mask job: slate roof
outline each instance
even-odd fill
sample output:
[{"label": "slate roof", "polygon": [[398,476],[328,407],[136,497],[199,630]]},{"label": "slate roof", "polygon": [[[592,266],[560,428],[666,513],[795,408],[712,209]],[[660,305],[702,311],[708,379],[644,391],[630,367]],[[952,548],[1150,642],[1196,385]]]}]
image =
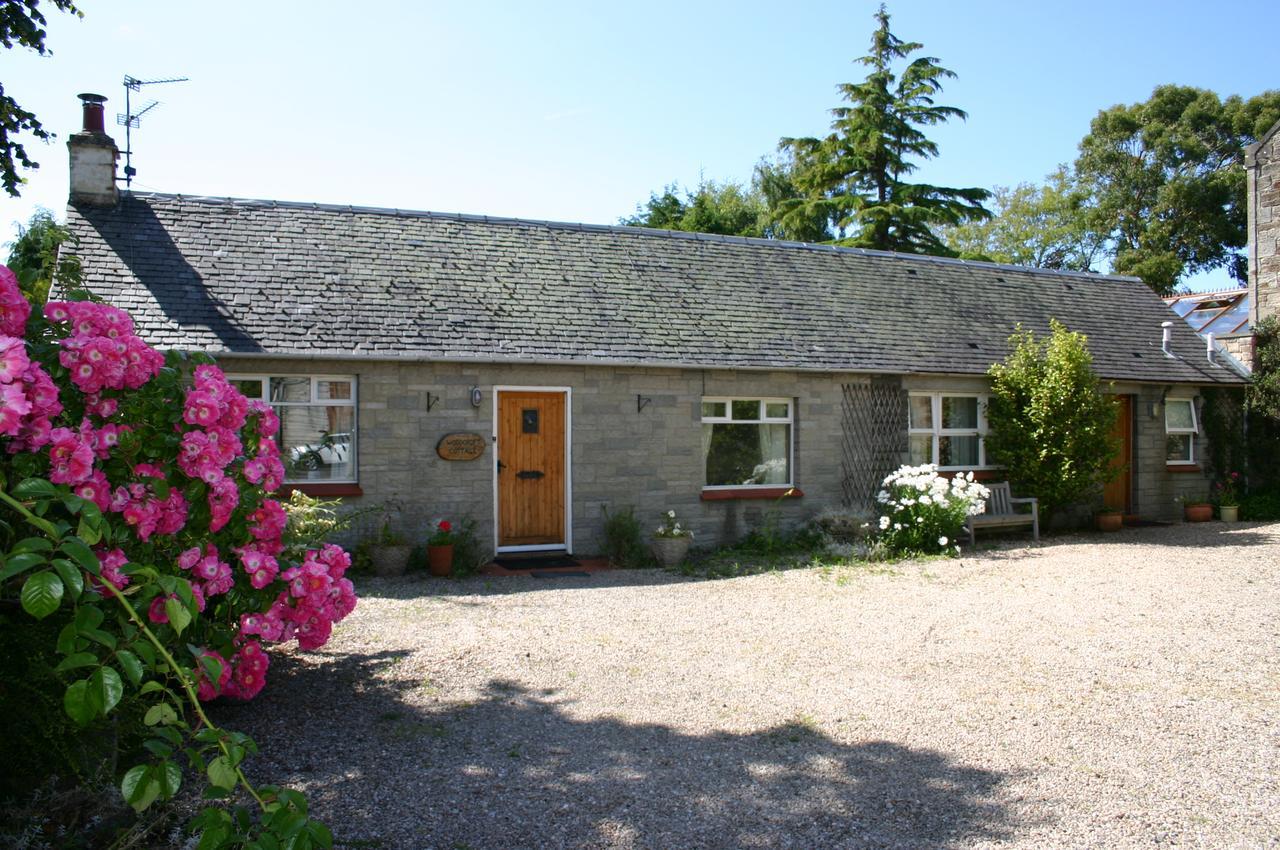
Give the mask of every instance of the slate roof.
[{"label": "slate roof", "polygon": [[1232,370],[1207,364],[1203,344],[1182,320],[1173,325],[1174,360],[1160,354],[1160,323],[1176,318],[1155,294],[1135,278],[1059,272],[816,245],[638,229],[338,206],[126,193],[114,209],[71,206],[67,222],[77,236],[90,288],[133,314],[142,335],[156,346],[273,355],[592,363],[899,373],[980,374],[1007,353],[1006,339],[1017,323],[1046,332],[1051,316],[1088,335],[1098,371],[1105,378],[1160,382],[1222,383],[1242,380]]}]

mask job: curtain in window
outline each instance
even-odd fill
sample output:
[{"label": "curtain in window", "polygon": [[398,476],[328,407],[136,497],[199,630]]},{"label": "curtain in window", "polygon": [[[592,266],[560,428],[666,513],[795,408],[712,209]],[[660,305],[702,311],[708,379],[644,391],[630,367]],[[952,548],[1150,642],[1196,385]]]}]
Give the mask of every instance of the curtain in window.
[{"label": "curtain in window", "polygon": [[[712,443],[712,438],[715,426],[711,424],[702,424],[702,464],[704,471],[704,477],[707,477],[708,464],[708,460]],[[706,484],[719,483],[721,482],[713,482],[708,479]]]},{"label": "curtain in window", "polygon": [[768,484],[783,484],[789,482],[790,476],[788,467],[789,459],[789,424],[762,424],[758,426],[761,464],[754,470],[751,483]]}]

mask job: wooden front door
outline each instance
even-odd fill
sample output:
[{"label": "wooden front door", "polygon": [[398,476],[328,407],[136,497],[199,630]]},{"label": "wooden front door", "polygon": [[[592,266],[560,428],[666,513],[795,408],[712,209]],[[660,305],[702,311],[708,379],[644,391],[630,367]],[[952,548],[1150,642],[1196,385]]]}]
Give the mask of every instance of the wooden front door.
[{"label": "wooden front door", "polygon": [[1117,417],[1111,433],[1121,448],[1111,462],[1112,469],[1120,468],[1119,474],[1104,487],[1104,501],[1106,508],[1126,513],[1131,513],[1130,495],[1131,491],[1132,425],[1132,395],[1117,395],[1112,397],[1117,405]]},{"label": "wooden front door", "polygon": [[566,393],[558,391],[499,390],[497,394],[497,438],[498,547],[557,547],[566,545]]}]

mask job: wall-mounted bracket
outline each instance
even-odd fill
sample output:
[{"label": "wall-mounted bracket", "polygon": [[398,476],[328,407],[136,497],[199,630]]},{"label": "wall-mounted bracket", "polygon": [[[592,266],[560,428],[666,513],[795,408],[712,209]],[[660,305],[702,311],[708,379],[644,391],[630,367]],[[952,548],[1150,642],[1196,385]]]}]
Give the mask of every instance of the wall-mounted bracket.
[{"label": "wall-mounted bracket", "polygon": [[637,413],[641,412],[651,403],[652,399],[638,394],[637,397]]},{"label": "wall-mounted bracket", "polygon": [[429,413],[435,405],[440,401],[440,396],[428,392],[426,399],[426,409]]}]

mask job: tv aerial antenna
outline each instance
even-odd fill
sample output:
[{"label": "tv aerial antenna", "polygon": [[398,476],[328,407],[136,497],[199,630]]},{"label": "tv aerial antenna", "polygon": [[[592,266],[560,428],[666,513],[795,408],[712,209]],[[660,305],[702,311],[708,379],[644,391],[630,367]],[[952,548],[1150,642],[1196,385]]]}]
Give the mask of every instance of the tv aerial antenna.
[{"label": "tv aerial antenna", "polygon": [[152,101],[143,106],[135,112],[131,104],[131,92],[141,92],[143,86],[181,82],[188,81],[189,78],[174,78],[151,80],[141,80],[126,74],[124,79],[126,112],[117,114],[117,124],[124,126],[126,134],[125,164],[124,171],[126,187],[130,186],[133,178],[137,172],[131,163],[132,150],[131,141],[131,130],[140,126],[140,118],[151,110],[160,105],[160,101]]}]

